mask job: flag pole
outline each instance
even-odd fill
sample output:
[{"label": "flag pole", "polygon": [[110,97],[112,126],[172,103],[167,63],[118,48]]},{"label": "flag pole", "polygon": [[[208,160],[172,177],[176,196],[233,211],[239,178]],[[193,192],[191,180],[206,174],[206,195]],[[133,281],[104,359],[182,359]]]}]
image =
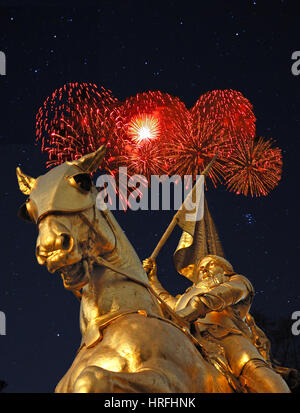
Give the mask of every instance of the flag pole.
[{"label": "flag pole", "polygon": [[[150,259],[155,260],[157,256],[171,234],[175,227],[178,221],[180,213],[182,212],[182,211],[181,207],[175,214],[172,219],[169,225],[152,253],[150,257]],[[218,152],[212,159],[210,162],[201,174],[202,175],[207,176],[210,170],[218,156]],[[194,189],[196,184],[195,184],[190,193],[191,194]],[[182,205],[183,206],[184,202]]]}]

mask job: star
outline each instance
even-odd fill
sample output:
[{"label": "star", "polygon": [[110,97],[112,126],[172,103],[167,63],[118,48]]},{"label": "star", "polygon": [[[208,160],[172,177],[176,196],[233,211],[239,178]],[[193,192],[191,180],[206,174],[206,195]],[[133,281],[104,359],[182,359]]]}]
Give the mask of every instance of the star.
[{"label": "star", "polygon": [[[282,147],[284,169],[289,172],[270,197],[255,199],[235,196],[219,184],[215,191],[208,187],[208,203],[227,254],[232,258],[232,264],[249,278],[258,293],[253,305],[276,322],[281,315],[287,316],[290,307],[300,310],[297,264],[293,258],[300,249],[296,227],[298,206],[296,196],[293,204],[289,195],[297,190],[296,138],[300,120],[297,110],[300,98],[295,94],[294,79],[289,72],[289,42],[294,36],[296,17],[288,9],[288,2],[265,6],[253,0],[239,4],[236,9],[221,6],[215,11],[212,4],[201,3],[202,25],[196,13],[184,3],[176,10],[175,2],[169,2],[172,9],[150,7],[137,9],[132,2],[121,8],[104,1],[92,9],[86,8],[84,13],[75,5],[70,9],[56,8],[43,18],[33,9],[25,15],[15,7],[2,19],[1,44],[7,45],[7,57],[11,63],[6,77],[1,77],[2,118],[0,134],[1,143],[18,141],[26,137],[28,145],[11,145],[14,149],[1,148],[5,174],[2,191],[3,205],[2,233],[6,235],[2,273],[2,294],[0,309],[5,309],[8,319],[24,325],[33,313],[41,328],[41,344],[36,355],[30,340],[18,341],[19,328],[9,330],[11,345],[2,361],[0,379],[9,378],[9,391],[51,391],[56,384],[53,379],[68,357],[68,365],[73,361],[68,348],[56,350],[67,330],[72,349],[76,347],[79,331],[76,321],[70,326],[70,318],[77,317],[64,302],[68,300],[77,309],[77,300],[68,292],[63,292],[56,278],[49,278],[45,268],[39,267],[35,258],[36,228],[29,224],[24,224],[15,217],[17,208],[24,200],[17,187],[14,169],[19,164],[29,175],[38,176],[46,172],[45,163],[48,159],[48,153],[40,154],[40,148],[33,149],[34,133],[34,116],[48,95],[67,82],[86,79],[88,69],[88,80],[105,88],[109,87],[121,103],[127,97],[146,90],[158,89],[180,97],[190,110],[200,96],[209,90],[230,88],[239,90],[251,101],[257,120],[257,134],[277,139],[276,146]],[[154,248],[167,225],[165,216],[155,211],[137,212],[133,214],[118,211],[121,226],[142,259]],[[176,275],[171,257],[181,234],[179,229],[172,237],[161,252],[159,273],[170,292],[182,293],[185,279]],[[276,59],[275,51],[288,59],[272,74],[268,69]],[[49,362],[43,374],[36,381],[36,372],[45,357]],[[277,35],[277,24],[280,20],[286,22],[285,30]],[[17,68],[14,63],[14,56],[23,56]],[[26,35],[19,39],[18,35],[26,25]],[[290,241],[279,244],[278,236]],[[52,321],[43,324],[44,314]],[[268,15],[268,26],[261,16]],[[261,64],[245,64],[256,60]],[[52,307],[54,297],[58,304]],[[138,216],[143,216],[140,226]],[[289,367],[297,367],[294,361]],[[38,276],[46,273],[48,278]],[[241,49],[244,59],[240,59]]]},{"label": "star", "polygon": [[243,215],[246,220],[246,223],[250,225],[251,225],[255,223],[255,219],[251,213],[247,213],[243,214]]}]

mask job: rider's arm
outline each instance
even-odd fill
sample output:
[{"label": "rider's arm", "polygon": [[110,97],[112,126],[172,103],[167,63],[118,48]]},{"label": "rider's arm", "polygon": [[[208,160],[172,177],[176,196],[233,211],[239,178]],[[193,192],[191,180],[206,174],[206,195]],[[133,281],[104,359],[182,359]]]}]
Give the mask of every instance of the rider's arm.
[{"label": "rider's arm", "polygon": [[228,307],[248,298],[252,299],[254,292],[253,286],[247,278],[240,275],[229,276],[227,281],[217,286],[212,288],[209,292],[193,297],[185,308],[176,312],[187,321],[194,321],[198,318],[203,318],[208,313],[212,311],[221,311]]},{"label": "rider's arm", "polygon": [[147,259],[143,261],[143,265],[146,272],[148,276],[149,280],[151,286],[155,292],[167,305],[173,309],[174,309],[179,297],[174,297],[162,286],[157,277],[157,266],[155,262],[149,259]]},{"label": "rider's arm", "polygon": [[213,288],[207,293],[203,294],[200,298],[201,302],[211,311],[221,311],[227,307],[235,304],[249,297],[252,298],[254,295],[254,290],[252,285],[248,279],[244,276],[236,274],[227,278],[229,280]]}]

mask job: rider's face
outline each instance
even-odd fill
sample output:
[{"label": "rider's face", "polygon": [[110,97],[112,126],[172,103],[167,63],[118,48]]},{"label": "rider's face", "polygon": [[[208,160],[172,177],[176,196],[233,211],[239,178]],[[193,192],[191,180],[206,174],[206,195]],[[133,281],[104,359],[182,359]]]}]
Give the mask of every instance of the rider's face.
[{"label": "rider's face", "polygon": [[198,279],[200,282],[200,280],[212,277],[224,272],[224,270],[218,263],[215,259],[208,257],[209,258],[204,258],[200,263],[198,271]]}]

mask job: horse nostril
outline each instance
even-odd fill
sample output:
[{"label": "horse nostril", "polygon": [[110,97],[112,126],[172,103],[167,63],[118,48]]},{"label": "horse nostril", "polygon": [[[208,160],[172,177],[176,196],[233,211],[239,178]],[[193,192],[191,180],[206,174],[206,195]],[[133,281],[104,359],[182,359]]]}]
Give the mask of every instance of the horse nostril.
[{"label": "horse nostril", "polygon": [[61,248],[64,250],[70,250],[73,244],[73,242],[72,237],[68,234],[63,233],[63,234],[60,235],[61,243]]},{"label": "horse nostril", "polygon": [[37,260],[40,265],[44,265],[45,261],[46,261],[46,257],[45,254],[43,255],[39,246],[37,246],[36,249],[36,256]]}]

